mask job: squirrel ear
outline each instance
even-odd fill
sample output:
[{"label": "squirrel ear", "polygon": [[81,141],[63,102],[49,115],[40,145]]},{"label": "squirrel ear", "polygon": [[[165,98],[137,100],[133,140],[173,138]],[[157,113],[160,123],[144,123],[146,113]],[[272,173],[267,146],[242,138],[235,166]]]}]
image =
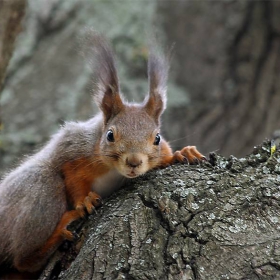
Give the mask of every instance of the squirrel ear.
[{"label": "squirrel ear", "polygon": [[167,100],[166,96],[167,86],[167,81],[169,66],[166,60],[162,57],[152,52],[149,56],[148,63],[148,67],[149,89],[149,94],[146,100],[145,104],[145,108],[148,114],[153,117],[157,124],[159,124],[161,115],[165,109]]},{"label": "squirrel ear", "polygon": [[110,45],[104,37],[91,29],[87,29],[86,32],[88,49],[87,50],[87,54],[90,55],[90,60],[91,66],[94,71],[94,93],[93,93],[95,101],[103,113],[105,123],[118,114],[123,108],[123,102],[120,93],[119,83],[115,63],[113,52]]}]

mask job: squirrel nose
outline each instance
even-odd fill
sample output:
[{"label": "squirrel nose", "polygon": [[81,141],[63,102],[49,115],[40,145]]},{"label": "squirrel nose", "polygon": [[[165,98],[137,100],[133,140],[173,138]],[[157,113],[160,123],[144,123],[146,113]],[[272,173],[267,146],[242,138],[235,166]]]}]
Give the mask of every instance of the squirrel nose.
[{"label": "squirrel nose", "polygon": [[130,167],[135,168],[141,165],[142,164],[142,160],[138,157],[133,155],[131,156],[126,158],[126,164]]}]

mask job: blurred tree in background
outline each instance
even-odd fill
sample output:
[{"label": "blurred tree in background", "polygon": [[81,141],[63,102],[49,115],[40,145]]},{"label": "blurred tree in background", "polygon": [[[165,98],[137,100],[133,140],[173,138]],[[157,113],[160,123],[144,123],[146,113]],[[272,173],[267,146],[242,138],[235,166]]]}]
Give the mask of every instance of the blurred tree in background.
[{"label": "blurred tree in background", "polygon": [[[6,75],[8,65],[10,60],[13,53],[15,42],[16,37],[21,30],[21,23],[25,13],[26,0],[18,0],[10,1],[0,0],[0,98],[1,96],[1,92]],[[0,159],[4,158],[3,157],[1,135],[0,136]],[[1,106],[0,108],[0,133],[2,132],[3,126],[1,118]],[[1,167],[0,169],[0,176],[1,174]]]},{"label": "blurred tree in background", "polygon": [[15,39],[18,34],[21,30],[21,22],[24,15],[25,10],[26,2],[25,0],[19,0],[9,1],[1,0],[0,3],[0,89],[1,91],[2,84],[5,77],[6,71],[8,64],[13,52]]},{"label": "blurred tree in background", "polygon": [[205,152],[216,150],[225,155],[243,156],[249,153],[253,147],[267,137],[271,137],[274,131],[280,128],[280,85],[279,81],[280,69],[280,1],[181,1],[175,5],[168,1],[159,2],[159,11],[164,19],[163,27],[168,40],[177,42],[175,57],[176,67],[176,82],[189,93],[190,102],[188,107],[182,109],[181,117],[184,121],[181,126],[181,136],[185,135],[189,136],[187,142],[196,143]]},{"label": "blurred tree in background", "polygon": [[186,144],[197,145],[204,154],[215,150],[224,155],[242,156],[250,152],[253,146],[260,143],[279,128],[280,80],[280,21],[279,17],[280,3],[267,1],[136,1],[53,0],[29,0],[24,23],[24,29],[18,38],[14,55],[11,61],[1,96],[1,113],[3,124],[0,151],[0,173],[9,168],[25,154],[30,153],[41,146],[58,128],[66,120],[81,120],[89,118],[97,109],[92,105],[91,86],[92,72],[80,54],[82,47],[81,39],[85,26],[90,26],[110,39],[115,50],[122,91],[129,101],[141,101],[148,90],[146,71],[149,37],[155,31],[167,49],[175,42],[168,91],[169,105],[163,119],[163,133],[175,149]]}]

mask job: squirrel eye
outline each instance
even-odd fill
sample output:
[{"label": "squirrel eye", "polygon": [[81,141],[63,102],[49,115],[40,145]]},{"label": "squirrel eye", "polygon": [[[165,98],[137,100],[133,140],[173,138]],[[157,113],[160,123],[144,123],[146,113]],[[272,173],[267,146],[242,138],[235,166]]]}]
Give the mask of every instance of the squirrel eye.
[{"label": "squirrel eye", "polygon": [[158,132],[155,138],[155,140],[153,144],[155,145],[159,145],[161,139],[159,134]]},{"label": "squirrel eye", "polygon": [[114,142],[115,138],[114,140],[114,135],[112,130],[111,129],[107,131],[106,137],[109,142]]}]

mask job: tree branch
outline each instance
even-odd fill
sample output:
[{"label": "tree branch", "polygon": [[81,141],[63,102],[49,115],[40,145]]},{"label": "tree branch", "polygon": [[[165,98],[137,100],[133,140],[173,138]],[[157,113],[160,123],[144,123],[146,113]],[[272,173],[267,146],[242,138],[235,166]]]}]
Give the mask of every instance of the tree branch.
[{"label": "tree branch", "polygon": [[231,279],[274,279],[280,276],[280,167],[280,155],[279,151],[270,157],[270,143],[267,142],[255,148],[252,154],[242,160],[232,157],[226,159],[215,154],[210,154],[210,161],[214,166],[208,163],[201,166],[176,165],[162,170],[153,171],[135,180],[108,199],[100,209],[85,222],[80,233],[81,240],[62,253],[62,256],[53,269],[39,279],[84,279]]}]

